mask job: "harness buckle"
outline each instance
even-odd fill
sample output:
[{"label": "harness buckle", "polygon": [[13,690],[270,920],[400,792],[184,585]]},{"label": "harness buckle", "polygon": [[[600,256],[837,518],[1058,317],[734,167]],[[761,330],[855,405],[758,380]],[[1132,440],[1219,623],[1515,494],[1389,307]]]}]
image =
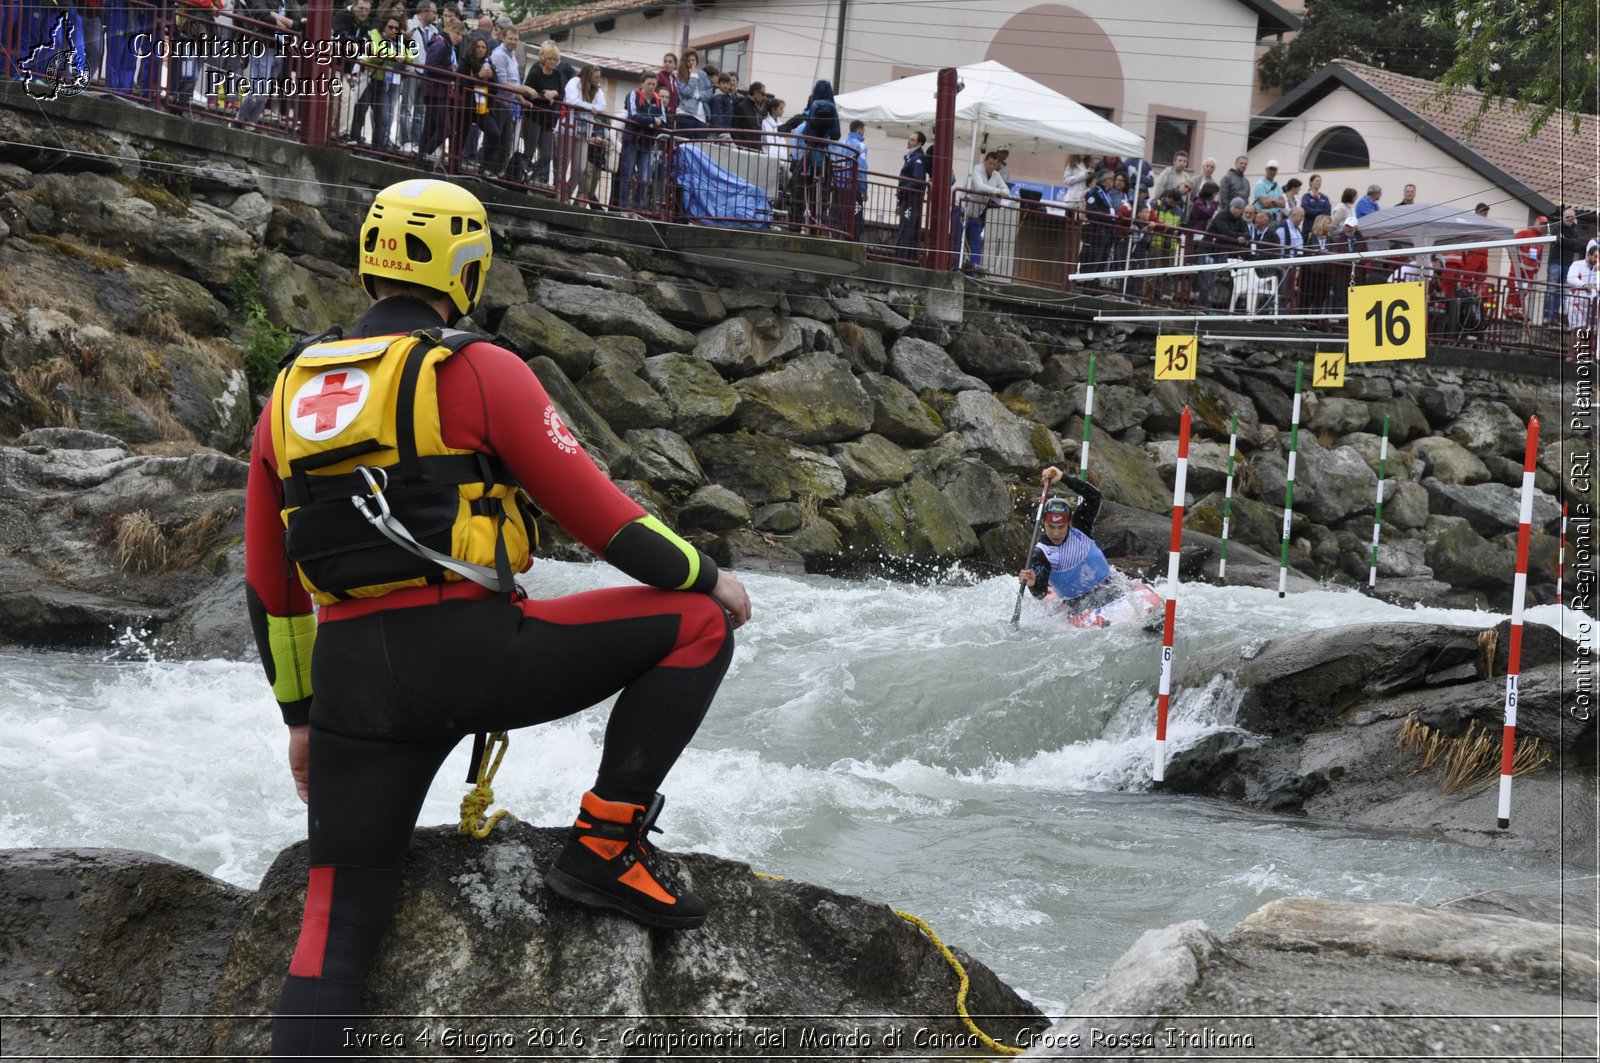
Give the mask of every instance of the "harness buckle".
[{"label": "harness buckle", "polygon": [[[353,504],[369,522],[387,521],[392,515],[384,493],[388,485],[387,471],[383,468],[374,468],[362,465],[356,467],[355,471],[361,475],[368,485],[369,495],[363,496],[358,494],[350,496]],[[368,499],[377,501],[378,513],[374,514],[368,507]]]}]

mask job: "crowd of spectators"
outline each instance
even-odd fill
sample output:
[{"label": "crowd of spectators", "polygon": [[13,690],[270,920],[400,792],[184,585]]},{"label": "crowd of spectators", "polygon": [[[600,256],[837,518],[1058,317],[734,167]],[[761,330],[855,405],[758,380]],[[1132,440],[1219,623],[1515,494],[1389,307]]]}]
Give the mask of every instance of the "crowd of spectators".
[{"label": "crowd of spectators", "polygon": [[[863,239],[869,189],[867,145],[860,120],[843,129],[830,82],[819,80],[796,112],[758,80],[741,89],[738,72],[703,65],[697,50],[665,54],[659,68],[616,101],[607,101],[600,69],[567,61],[553,40],[525,46],[513,22],[474,10],[469,0],[353,0],[334,11],[320,89],[327,94],[329,138],[438,167],[450,158],[468,172],[549,188],[562,198],[634,212],[661,208],[663,132],[683,141],[715,140],[765,156],[775,171],[772,217]],[[1252,176],[1246,154],[1222,172],[1211,157],[1195,168],[1182,150],[1162,169],[1141,158],[1070,156],[1062,174],[1063,208],[1081,219],[1080,270],[1097,271],[1228,260],[1242,270],[1202,272],[1190,281],[1123,279],[1114,286],[1129,294],[1219,306],[1244,269],[1267,278],[1274,308],[1307,312],[1337,310],[1347,283],[1418,279],[1452,309],[1452,325],[1490,318],[1592,322],[1596,273],[1570,207],[1554,223],[1542,218],[1517,235],[1555,234],[1557,243],[1516,249],[1505,285],[1490,276],[1488,253],[1471,251],[1433,261],[1295,265],[1292,260],[1314,252],[1383,250],[1362,233],[1363,221],[1385,209],[1381,186],[1345,187],[1335,204],[1319,173],[1281,180],[1277,159]],[[295,123],[293,40],[309,46],[303,0],[0,0],[0,60],[8,77],[64,77],[134,96],[160,89],[184,106],[213,108],[243,125],[265,127]],[[955,189],[949,240],[964,271],[983,273],[985,233],[996,205],[1015,206],[1006,149],[987,152]],[[894,186],[895,255],[910,262],[924,242],[931,148],[921,131],[910,134]],[[1416,185],[1406,184],[1398,206],[1416,203]]]}]

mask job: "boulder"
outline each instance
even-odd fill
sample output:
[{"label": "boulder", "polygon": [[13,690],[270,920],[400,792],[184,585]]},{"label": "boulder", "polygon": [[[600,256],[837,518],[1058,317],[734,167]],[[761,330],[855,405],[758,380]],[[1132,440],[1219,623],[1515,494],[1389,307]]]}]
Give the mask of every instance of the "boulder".
[{"label": "boulder", "polygon": [[939,482],[940,488],[946,499],[962,520],[975,528],[986,528],[1012,520],[1014,512],[1011,496],[1004,479],[994,468],[980,461],[966,459],[959,462],[953,472]]},{"label": "boulder", "polygon": [[262,251],[257,263],[260,285],[260,298],[268,319],[274,326],[303,335],[314,335],[334,325],[350,327],[371,304],[371,298],[351,279],[341,283],[313,273],[302,265],[275,251]]},{"label": "boulder", "polygon": [[1032,377],[1042,370],[1040,358],[1031,345],[1014,333],[969,325],[951,343],[949,353],[960,368],[982,379],[999,383],[1015,381]]},{"label": "boulder", "polygon": [[881,336],[875,331],[853,322],[840,322],[835,327],[836,334],[842,344],[844,357],[850,362],[852,369],[859,374],[880,373],[888,366],[888,355]]},{"label": "boulder", "polygon": [[1427,562],[1437,578],[1455,587],[1470,588],[1491,592],[1509,591],[1515,571],[1515,547],[1490,542],[1476,532],[1465,518],[1431,515],[1423,530]]},{"label": "boulder", "polygon": [[665,491],[694,489],[705,483],[706,478],[692,449],[684,438],[662,426],[625,430],[623,440],[634,456],[634,475]]},{"label": "boulder", "polygon": [[903,484],[912,474],[912,461],[901,448],[880,435],[868,433],[855,440],[832,447],[831,453],[845,477],[847,490],[870,492]]},{"label": "boulder", "polygon": [[1420,388],[1416,395],[1416,400],[1433,430],[1442,430],[1458,417],[1465,406],[1466,396],[1463,388],[1453,383],[1441,383]]},{"label": "boulder", "polygon": [[[1094,406],[1089,415],[1093,427],[1115,435],[1141,424],[1149,413],[1151,401],[1149,392],[1125,385],[1096,385]],[[1082,412],[1086,399],[1086,385],[1074,385],[1070,391],[1074,412]]]},{"label": "boulder", "polygon": [[[183,215],[164,215],[152,221],[149,248],[162,261],[173,265],[193,279],[214,290],[220,290],[252,264],[256,256],[257,242],[236,224],[228,213],[204,203],[194,202]],[[142,200],[130,199],[125,203],[136,204]]]},{"label": "boulder", "polygon": [[795,502],[779,502],[758,507],[751,511],[751,524],[756,531],[775,533],[780,535],[793,533],[799,530],[803,522],[803,510],[800,504]]},{"label": "boulder", "polygon": [[720,485],[705,485],[695,490],[678,510],[678,522],[685,527],[720,532],[746,526],[750,523],[751,513],[750,508],[740,496]]},{"label": "boulder", "polygon": [[237,196],[227,208],[241,229],[247,232],[259,246],[264,239],[273,211],[271,203],[257,191],[251,190]]},{"label": "boulder", "polygon": [[647,350],[642,340],[631,336],[601,336],[594,339],[595,351],[592,365],[596,367],[611,364],[621,365],[630,372],[640,373],[643,369],[647,355]]},{"label": "boulder", "polygon": [[873,402],[872,431],[895,443],[908,446],[922,445],[940,437],[947,428],[937,412],[897,379],[877,373],[866,373],[861,376],[860,383]]},{"label": "boulder", "polygon": [[[1226,446],[1218,443],[1191,441],[1188,452],[1186,478],[1187,492],[1200,493],[1224,489],[1228,473],[1228,454]],[[1179,443],[1175,438],[1145,444],[1144,449],[1150,456],[1161,479],[1170,482],[1175,482]]]},{"label": "boulder", "polygon": [[1385,481],[1383,522],[1397,528],[1412,530],[1419,529],[1426,525],[1430,512],[1428,491],[1420,484],[1413,481]]},{"label": "boulder", "polygon": [[843,539],[837,526],[827,519],[816,519],[803,523],[799,529],[782,540],[782,544],[802,557],[808,571],[825,570],[835,566],[843,550]]},{"label": "boulder", "polygon": [[1001,398],[1013,412],[1036,421],[1052,429],[1056,428],[1081,407],[1074,405],[1073,397],[1061,391],[1046,388],[1029,379],[1011,383],[1001,393]]},{"label": "boulder", "polygon": [[[320,258],[338,260],[351,254],[352,246],[351,238],[332,229],[316,207],[284,198],[273,202],[272,216],[266,234],[266,246],[313,255]],[[497,271],[491,268],[491,276]]]},{"label": "boulder", "polygon": [[1489,473],[1485,464],[1455,441],[1442,437],[1432,436],[1416,440],[1407,450],[1420,464],[1419,476],[1430,476],[1444,483],[1462,485],[1480,484],[1489,480]]},{"label": "boulder", "polygon": [[707,546],[707,552],[718,565],[725,568],[750,571],[798,574],[805,572],[805,560],[800,554],[783,543],[776,536],[749,528],[739,528],[712,540]]},{"label": "boulder", "polygon": [[596,344],[589,336],[542,306],[525,299],[510,305],[500,319],[498,329],[524,359],[543,355],[555,362],[571,380],[583,380],[595,358]]},{"label": "boulder", "polygon": [[693,349],[696,341],[693,335],[667,322],[636,296],[586,285],[570,284],[545,278],[533,292],[533,299],[546,309],[574,324],[590,335],[614,334],[635,336],[645,341],[648,349],[657,353],[670,351],[683,352]]},{"label": "boulder", "polygon": [[863,560],[932,562],[958,559],[974,553],[978,547],[977,538],[957,511],[932,484],[920,477],[915,477],[901,488],[881,491],[867,497],[853,496],[845,502],[845,510],[853,519],[853,526],[844,536],[847,549]]},{"label": "boulder", "polygon": [[538,356],[529,360],[528,365],[532,369],[554,405],[543,411],[528,411],[528,416],[541,418],[550,437],[565,448],[572,437],[592,457],[604,463],[604,469],[613,479],[631,475],[633,457],[630,449],[564,374],[556,363],[549,358]]},{"label": "boulder", "polygon": [[509,307],[528,302],[529,294],[522,272],[512,263],[503,263],[497,268],[492,264],[487,274],[478,303],[473,312],[484,321],[497,321]]},{"label": "boulder", "polygon": [[1524,454],[1528,426],[1525,420],[1517,417],[1505,403],[1491,400],[1472,399],[1444,432],[1447,437],[1475,454],[1482,455],[1496,454],[1507,458],[1519,458]]},{"label": "boulder", "polygon": [[968,390],[957,394],[945,414],[946,425],[960,432],[970,449],[998,468],[1034,471],[1048,464],[1060,464],[1064,459],[1055,435],[1038,423],[1021,419],[988,391]]},{"label": "boulder", "polygon": [[[1171,483],[1164,480],[1152,464],[1143,448],[1115,440],[1103,430],[1096,417],[1091,433],[1089,459],[1090,479],[1103,489],[1108,499],[1134,508],[1169,514],[1172,508],[1173,488]],[[1074,417],[1063,432],[1065,439],[1082,440],[1083,426],[1080,418]]]},{"label": "boulder", "polygon": [[1225,444],[1233,431],[1234,418],[1237,417],[1238,445],[1241,451],[1248,451],[1263,443],[1260,423],[1254,404],[1242,394],[1219,381],[1208,377],[1201,377],[1190,384],[1190,399],[1193,421],[1192,429],[1196,434],[1205,433]]},{"label": "boulder", "polygon": [[[1441,516],[1466,518],[1474,530],[1484,536],[1517,531],[1520,519],[1521,489],[1498,483],[1484,483],[1468,485],[1450,484],[1430,477],[1422,480],[1421,485],[1427,492],[1430,512]],[[1533,493],[1531,516],[1533,527],[1545,527],[1561,515],[1560,505],[1546,493],[1536,489]]]},{"label": "boulder", "polygon": [[[1235,494],[1228,507],[1230,542],[1243,544],[1276,556],[1281,549],[1283,509],[1281,505],[1273,507],[1256,500]],[[1214,491],[1184,510],[1184,529],[1214,536],[1221,536],[1224,497]]]},{"label": "boulder", "polygon": [[742,427],[783,437],[802,443],[831,443],[853,438],[866,432],[873,424],[874,403],[843,359],[819,351],[794,360],[780,369],[739,381],[735,386],[740,396],[737,420]]},{"label": "boulder", "polygon": [[1387,539],[1380,538],[1377,549],[1377,572],[1380,577],[1409,579],[1414,578],[1432,579],[1434,571],[1427,564],[1425,546],[1420,540],[1412,538],[1401,539],[1391,536]]},{"label": "boulder", "polygon": [[749,376],[761,371],[776,357],[771,352],[773,346],[760,335],[756,326],[747,316],[736,316],[704,330],[698,336],[693,351],[694,356],[717,368],[724,375],[735,377]]},{"label": "boulder", "polygon": [[1314,432],[1326,432],[1336,436],[1364,430],[1371,419],[1367,404],[1360,400],[1321,394],[1314,391],[1306,400],[1304,426]]},{"label": "boulder", "polygon": [[841,320],[855,323],[890,337],[899,337],[911,325],[908,319],[879,300],[856,292],[831,295],[829,301]]},{"label": "boulder", "polygon": [[1414,453],[1393,446],[1389,447],[1385,457],[1381,437],[1367,432],[1354,432],[1338,437],[1335,446],[1354,448],[1376,474],[1382,463],[1385,479],[1398,480],[1415,480],[1421,477],[1421,461]]},{"label": "boulder", "polygon": [[1326,525],[1334,524],[1354,514],[1370,511],[1376,498],[1377,477],[1358,451],[1350,447],[1322,448],[1314,435],[1303,433],[1300,438],[1300,458],[1297,464],[1296,505],[1302,504],[1300,479],[1312,486],[1304,506],[1313,521]]},{"label": "boulder", "polygon": [[162,362],[171,383],[167,393],[168,406],[175,418],[204,445],[225,452],[243,452],[248,450],[256,419],[253,401],[245,374],[238,365],[220,361],[216,356],[180,343],[167,348]]},{"label": "boulder", "polygon": [[656,391],[636,374],[616,363],[594,369],[582,378],[578,387],[594,408],[617,430],[665,428],[673,422],[672,411]]},{"label": "boulder", "polygon": [[1052,355],[1043,360],[1041,371],[1035,380],[1043,386],[1065,390],[1088,382],[1090,359],[1095,359],[1095,385],[1127,384],[1133,380],[1133,362],[1125,355],[1107,350],[1093,351],[1083,349],[1061,354]]},{"label": "boulder", "polygon": [[832,458],[784,440],[755,433],[736,433],[725,435],[708,435],[694,441],[695,452],[708,479],[731,489],[751,504],[806,499],[830,500],[842,497],[847,489],[844,474]]},{"label": "boulder", "polygon": [[1385,418],[1388,417],[1391,446],[1430,436],[1433,430],[1423,412],[1416,402],[1404,395],[1368,402],[1369,418],[1365,431],[1377,434],[1382,434]]},{"label": "boulder", "polygon": [[[110,316],[115,327],[122,332],[141,331],[155,311],[165,312],[185,331],[196,336],[220,335],[228,331],[236,317],[200,283],[174,274],[129,265],[103,273],[95,291],[96,301]],[[344,304],[335,300],[320,309],[330,313]],[[320,331],[337,319],[329,318],[311,331]],[[263,298],[268,294],[263,284]]]},{"label": "boulder", "polygon": [[723,320],[729,312],[717,290],[692,282],[666,279],[657,277],[644,288],[648,303],[667,319],[697,325],[706,325]]},{"label": "boulder", "polygon": [[889,351],[889,373],[917,394],[928,388],[935,391],[990,390],[989,386],[982,381],[961,371],[951,357],[945,351],[929,342],[909,337],[900,337]]},{"label": "boulder", "polygon": [[644,378],[666,402],[673,415],[671,427],[680,434],[690,439],[724,422],[734,415],[739,403],[739,393],[724,381],[714,368],[691,355],[665,354],[647,359],[642,372]]}]

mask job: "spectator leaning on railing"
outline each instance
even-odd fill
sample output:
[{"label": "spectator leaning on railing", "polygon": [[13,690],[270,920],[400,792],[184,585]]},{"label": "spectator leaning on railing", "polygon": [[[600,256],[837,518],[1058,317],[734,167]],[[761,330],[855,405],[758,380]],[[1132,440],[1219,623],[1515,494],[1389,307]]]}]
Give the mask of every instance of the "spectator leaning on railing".
[{"label": "spectator leaning on railing", "polygon": [[[1600,293],[1600,248],[1591,241],[1583,258],[1572,263],[1567,272],[1566,284],[1570,299],[1569,324],[1574,330],[1589,329],[1596,323],[1596,300]],[[1575,358],[1576,342],[1568,349],[1567,358]]]},{"label": "spectator leaning on railing", "polygon": [[532,181],[542,184],[552,184],[556,164],[556,127],[566,86],[572,75],[562,70],[559,46],[548,38],[539,45],[536,62],[530,65],[522,83],[523,94],[526,98],[524,143]]},{"label": "spectator leaning on railing", "polygon": [[849,131],[844,142],[847,159],[853,152],[855,172],[855,184],[854,195],[850,197],[854,204],[854,236],[858,240],[862,237],[868,184],[868,149],[864,139],[865,123],[858,119],[849,123]]},{"label": "spectator leaning on railing", "polygon": [[766,154],[780,163],[787,161],[790,155],[786,138],[780,134],[780,124],[783,120],[786,107],[785,101],[773,96],[768,96],[762,108],[762,116],[763,148]]},{"label": "spectator leaning on railing", "polygon": [[1582,258],[1584,253],[1584,243],[1577,222],[1574,207],[1565,206],[1562,210],[1560,221],[1551,225],[1551,233],[1557,236],[1557,243],[1550,245],[1546,276],[1550,293],[1546,309],[1546,324],[1557,324],[1562,314],[1562,302],[1566,276],[1572,263]]},{"label": "spectator leaning on railing", "polygon": [[621,158],[621,187],[620,206],[627,211],[641,211],[654,205],[649,192],[654,174],[656,138],[666,125],[665,110],[656,88],[656,77],[651,74],[645,76],[640,86],[626,95],[624,105],[627,120],[624,128]]},{"label": "spectator leaning on railing", "polygon": [[713,78],[708,70],[708,75],[715,86],[715,90],[707,102],[707,122],[710,129],[723,132],[731,128],[734,80],[731,75],[724,73],[716,74]]},{"label": "spectator leaning on railing", "polygon": [[373,121],[373,134],[366,142],[378,150],[388,150],[389,136],[400,79],[398,71],[406,62],[407,48],[403,34],[403,23],[398,16],[390,16],[382,20],[381,25],[370,30],[369,43],[362,61],[367,77],[366,88],[356,105],[351,133],[360,140],[366,119],[370,114]]},{"label": "spectator leaning on railing", "polygon": [[[424,80],[420,91],[425,114],[419,149],[420,157],[438,162],[437,155],[449,133],[452,127],[449,113],[452,84],[450,78],[457,66],[457,48],[465,37],[467,28],[460,19],[447,17],[443,23],[443,30],[430,41],[425,61],[429,76]],[[462,147],[459,143],[452,146],[458,154]]]},{"label": "spectator leaning on railing", "polygon": [[[425,80],[420,77],[407,77],[403,89],[402,112],[399,136],[403,143],[403,150],[419,152],[427,110],[424,93]],[[433,0],[420,0],[409,23],[409,38],[412,50],[412,58],[419,63],[425,63],[431,43],[441,35],[439,27],[435,24],[436,6]]]},{"label": "spectator leaning on railing", "polygon": [[986,154],[982,162],[972,170],[962,190],[961,205],[961,216],[968,255],[962,270],[968,273],[982,273],[983,237],[986,214],[1009,191],[998,172],[1000,162],[998,153],[991,151]]},{"label": "spectator leaning on railing", "polygon": [[[1209,254],[1213,263],[1218,258],[1241,257],[1249,244],[1243,217],[1246,201],[1241,197],[1235,196],[1229,202],[1227,207],[1216,211],[1207,228]],[[1199,295],[1202,308],[1209,309],[1213,307],[1212,294],[1216,275],[1216,271],[1208,271],[1201,274]]]},{"label": "spectator leaning on railing", "polygon": [[706,72],[699,68],[699,53],[692,48],[684,52],[682,74],[680,78],[679,103],[676,120],[678,129],[686,131],[703,130],[707,125],[708,117],[706,107],[715,91]]},{"label": "spectator leaning on railing", "polygon": [[[354,0],[348,7],[335,11],[332,18],[331,34],[334,39],[359,49],[369,40],[373,28],[370,0]],[[355,138],[352,128],[357,100],[365,94],[366,73],[361,63],[352,61],[346,67],[342,75],[343,85],[339,98],[335,137],[348,142]]]},{"label": "spectator leaning on railing", "polygon": [[568,81],[564,91],[567,126],[571,132],[568,175],[563,183],[569,194],[575,178],[580,196],[593,208],[600,175],[606,166],[610,144],[607,131],[596,117],[605,113],[607,104],[599,67],[586,63],[575,76]]}]

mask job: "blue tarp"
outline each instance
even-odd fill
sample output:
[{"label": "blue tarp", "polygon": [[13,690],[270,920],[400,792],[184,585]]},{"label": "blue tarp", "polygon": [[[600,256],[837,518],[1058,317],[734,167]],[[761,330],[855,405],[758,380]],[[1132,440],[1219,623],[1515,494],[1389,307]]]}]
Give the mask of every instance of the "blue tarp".
[{"label": "blue tarp", "polygon": [[676,176],[682,197],[682,209],[692,219],[719,226],[755,228],[765,226],[771,219],[771,209],[765,190],[720,167],[695,146],[680,143],[676,150]]}]

